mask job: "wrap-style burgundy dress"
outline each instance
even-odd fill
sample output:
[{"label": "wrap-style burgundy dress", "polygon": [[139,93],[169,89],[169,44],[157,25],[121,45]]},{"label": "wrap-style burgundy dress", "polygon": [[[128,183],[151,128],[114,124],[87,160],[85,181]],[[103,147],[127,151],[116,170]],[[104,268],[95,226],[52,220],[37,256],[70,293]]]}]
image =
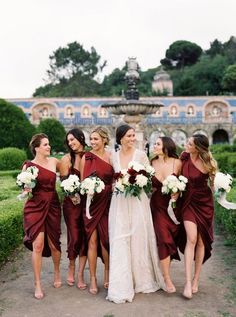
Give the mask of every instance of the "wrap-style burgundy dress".
[{"label": "wrap-style burgundy dress", "polygon": [[[182,215],[183,221],[189,221],[193,222],[197,225],[197,229],[200,234],[204,244],[205,248],[204,263],[211,255],[212,246],[213,240],[213,227],[214,205],[212,192],[209,186],[208,187],[209,174],[203,173],[194,165],[192,161],[189,153],[183,152],[180,158],[182,161],[182,175],[186,177],[188,180],[186,191],[183,193],[182,202]],[[183,227],[182,228],[179,243],[179,248],[182,253],[184,253],[186,242],[186,234]]]},{"label": "wrap-style burgundy dress", "polygon": [[56,179],[56,173],[53,172],[39,165],[29,161],[25,162],[26,168],[30,166],[36,166],[39,171],[38,176],[36,180],[36,185],[32,192],[33,196],[26,201],[24,208],[24,233],[25,231],[24,242],[25,246],[32,251],[33,248],[32,243],[37,237],[40,232],[44,232],[45,234],[44,247],[42,255],[45,257],[51,256],[51,251],[49,247],[47,237],[49,237],[56,249],[61,252],[60,242],[61,226],[61,209],[60,204],[57,193],[55,189]]},{"label": "wrap-style burgundy dress", "polygon": [[[90,206],[90,214],[92,218],[88,219],[86,215],[85,208],[83,213],[85,230],[88,242],[94,230],[97,229],[98,239],[109,253],[108,223],[108,214],[111,200],[112,190],[113,175],[114,173],[113,168],[111,165],[94,154],[90,152],[86,152],[85,155],[84,178],[91,176],[96,176],[100,178],[105,184],[105,189],[100,193],[95,193]],[[98,243],[98,256],[102,257],[100,246],[100,243]]]},{"label": "wrap-style burgundy dress", "polygon": [[[67,251],[69,260],[75,260],[78,255],[83,256],[87,256],[87,245],[84,227],[82,208],[82,199],[80,204],[74,205],[69,196],[65,196],[63,203],[63,213],[67,229]],[[71,167],[67,176],[62,178],[64,179],[68,177],[73,174],[80,177],[80,172],[76,169]]]},{"label": "wrap-style burgundy dress", "polygon": [[[156,236],[159,257],[161,261],[162,260],[169,256],[173,259],[180,260],[177,248],[177,244],[179,228],[179,225],[177,225],[172,221],[167,212],[167,210],[169,203],[170,198],[171,200],[170,194],[165,194],[161,193],[162,183],[154,176],[152,180],[152,185],[156,190],[152,194],[150,203],[151,207],[154,228]],[[175,215],[178,220],[178,216],[175,209]]]}]

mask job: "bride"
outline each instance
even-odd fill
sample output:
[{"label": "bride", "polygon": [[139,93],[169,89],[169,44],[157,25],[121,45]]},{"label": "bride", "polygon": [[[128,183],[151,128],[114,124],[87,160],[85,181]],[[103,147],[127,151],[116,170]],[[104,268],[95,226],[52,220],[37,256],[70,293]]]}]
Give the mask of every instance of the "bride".
[{"label": "bride", "polygon": [[[110,269],[108,294],[107,299],[116,303],[132,302],[135,293],[149,293],[154,292],[161,288],[165,289],[165,285],[163,279],[159,266],[159,261],[157,253],[157,248],[150,209],[149,200],[144,191],[142,191],[140,198],[131,196],[125,197],[124,194],[113,195],[109,212],[109,228],[110,250]],[[145,152],[135,149],[134,145],[135,141],[135,132],[133,128],[128,125],[122,125],[116,129],[116,141],[120,146],[120,150],[112,154],[113,167],[116,173],[127,168],[130,161],[134,161],[144,165],[150,164]]]}]

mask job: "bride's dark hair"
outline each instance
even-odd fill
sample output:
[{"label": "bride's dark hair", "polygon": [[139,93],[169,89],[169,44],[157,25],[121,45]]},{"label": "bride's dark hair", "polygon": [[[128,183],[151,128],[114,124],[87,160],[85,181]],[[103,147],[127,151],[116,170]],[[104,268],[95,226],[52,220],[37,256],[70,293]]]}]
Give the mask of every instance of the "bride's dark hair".
[{"label": "bride's dark hair", "polygon": [[127,124],[125,124],[120,126],[119,126],[116,131],[116,143],[120,145],[121,144],[121,140],[127,132],[127,131],[131,129],[133,130],[135,129]]}]

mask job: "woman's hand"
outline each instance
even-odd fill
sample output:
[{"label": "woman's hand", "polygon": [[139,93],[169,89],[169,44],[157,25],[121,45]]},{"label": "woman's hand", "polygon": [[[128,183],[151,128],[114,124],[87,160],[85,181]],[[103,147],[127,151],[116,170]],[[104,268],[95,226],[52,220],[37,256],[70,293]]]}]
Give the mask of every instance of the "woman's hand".
[{"label": "woman's hand", "polygon": [[178,198],[180,194],[179,192],[175,193],[172,193],[171,195],[171,199],[175,201],[177,201]]},{"label": "woman's hand", "polygon": [[70,198],[73,204],[76,205],[80,204],[81,200],[80,196],[77,192],[74,196],[70,196]]}]

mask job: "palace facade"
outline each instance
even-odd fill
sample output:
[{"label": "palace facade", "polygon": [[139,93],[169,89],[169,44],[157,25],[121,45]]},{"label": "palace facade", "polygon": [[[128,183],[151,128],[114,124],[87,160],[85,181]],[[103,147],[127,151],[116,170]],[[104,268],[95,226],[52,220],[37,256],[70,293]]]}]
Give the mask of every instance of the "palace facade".
[{"label": "palace facade", "polygon": [[[141,125],[144,135],[144,139],[152,145],[156,137],[164,135],[172,137],[178,145],[182,146],[188,137],[195,133],[199,132],[208,136],[211,144],[222,143],[228,143],[232,144],[236,134],[236,96],[213,96],[191,97],[161,97],[139,98],[142,99],[156,101],[164,105],[155,114],[146,116]],[[111,135],[114,143],[114,136],[116,127],[123,122],[122,116],[118,117],[114,116],[101,107],[102,104],[121,100],[119,98],[32,98],[28,99],[8,99],[8,101],[20,107],[25,113],[28,118],[33,124],[38,125],[40,121],[46,118],[54,118],[58,120],[65,126],[66,130],[76,126],[83,130],[87,138],[92,126],[103,125],[107,127]]]}]

